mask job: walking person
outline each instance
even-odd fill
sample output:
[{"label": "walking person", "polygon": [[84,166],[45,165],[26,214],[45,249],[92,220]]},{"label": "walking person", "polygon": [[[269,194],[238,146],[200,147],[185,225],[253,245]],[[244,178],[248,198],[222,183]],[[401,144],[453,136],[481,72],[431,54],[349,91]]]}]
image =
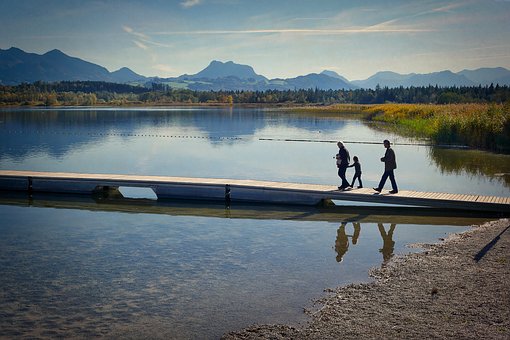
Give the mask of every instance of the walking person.
[{"label": "walking person", "polygon": [[342,141],[339,141],[337,144],[339,151],[337,155],[336,155],[338,171],[338,175],[341,179],[342,181],[341,186],[338,187],[338,189],[343,190],[349,187],[349,183],[346,179],[346,171],[350,161],[350,156],[348,151],[345,147]]},{"label": "walking person", "polygon": [[382,176],[378,187],[373,188],[376,192],[381,192],[383,188],[388,177],[390,178],[392,189],[389,193],[394,194],[398,193],[398,190],[394,175],[394,171],[397,167],[396,162],[396,157],[394,152],[391,146],[390,141],[384,139],[383,144],[386,149],[385,156],[381,158],[381,161],[385,163],[385,170]]},{"label": "walking person", "polygon": [[350,186],[353,187],[356,180],[357,179],[358,179],[359,185],[357,188],[363,188],[361,177],[362,172],[361,169],[361,165],[357,156],[354,156],[353,159],[353,164],[352,164],[347,167],[354,167],[355,171],[354,178],[353,176],[352,182]]}]

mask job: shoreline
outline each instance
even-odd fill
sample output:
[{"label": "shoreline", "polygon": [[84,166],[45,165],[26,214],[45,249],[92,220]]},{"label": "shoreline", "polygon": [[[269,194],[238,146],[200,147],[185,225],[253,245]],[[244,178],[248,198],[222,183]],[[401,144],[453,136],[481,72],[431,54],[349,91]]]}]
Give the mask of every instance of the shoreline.
[{"label": "shoreline", "polygon": [[[98,107],[99,108],[130,108],[163,107],[212,107],[233,108],[237,107],[258,108],[306,108],[303,104],[291,103],[236,103],[206,102],[191,103],[187,102],[127,102],[125,103],[97,103],[93,105],[53,105],[35,104],[31,105],[15,104],[10,105],[6,104],[0,105],[0,108],[32,109],[39,108],[49,109],[58,108],[73,108],[73,109]],[[308,106],[311,107],[321,107],[321,105],[317,105],[315,106]],[[352,104],[351,106],[358,105],[356,104]]]},{"label": "shoreline", "polygon": [[475,226],[462,233],[449,235],[443,242],[434,244],[421,244],[423,252],[396,256],[385,266],[371,269],[370,275],[376,280],[369,283],[353,284],[324,291],[328,294],[315,301],[316,310],[304,310],[310,317],[309,321],[301,326],[279,325],[254,325],[239,331],[234,331],[224,335],[222,339],[314,339],[437,338],[508,339],[510,333],[510,220],[506,218]]},{"label": "shoreline", "polygon": [[233,103],[211,102],[194,103],[184,102],[136,102],[121,103],[97,103],[93,105],[18,105],[0,105],[0,111],[17,110],[61,110],[70,109],[74,110],[113,109],[124,109],[151,108],[155,109],[174,108],[219,108],[227,110],[240,109],[257,109],[269,111],[279,111],[315,117],[333,117],[347,119],[355,119],[366,122],[378,123],[380,128],[404,137],[416,139],[425,139],[438,146],[466,146],[470,148],[487,151],[494,153],[510,154],[510,140],[507,136],[509,127],[508,120],[508,106],[493,104],[460,104],[452,105],[432,104],[428,105],[406,104],[335,104],[331,105],[315,104],[305,104],[292,102],[278,103]]}]

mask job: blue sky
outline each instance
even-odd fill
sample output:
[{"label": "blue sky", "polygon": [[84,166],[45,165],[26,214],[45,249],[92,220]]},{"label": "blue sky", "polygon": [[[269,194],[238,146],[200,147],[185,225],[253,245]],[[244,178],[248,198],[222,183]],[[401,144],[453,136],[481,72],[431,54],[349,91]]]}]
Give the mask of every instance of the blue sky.
[{"label": "blue sky", "polygon": [[510,69],[510,0],[419,0],[389,0],[375,1],[353,0],[156,0],[89,0],[1,0],[0,5],[0,48],[5,49],[14,46],[26,51],[40,54],[56,48],[67,54],[102,65],[112,71],[125,66],[142,75],[164,77],[198,73],[212,60],[229,61],[252,66],[256,72],[270,78],[286,78],[329,69],[351,80],[364,79],[379,71],[427,73],[449,69],[456,72],[466,69],[501,66]]}]

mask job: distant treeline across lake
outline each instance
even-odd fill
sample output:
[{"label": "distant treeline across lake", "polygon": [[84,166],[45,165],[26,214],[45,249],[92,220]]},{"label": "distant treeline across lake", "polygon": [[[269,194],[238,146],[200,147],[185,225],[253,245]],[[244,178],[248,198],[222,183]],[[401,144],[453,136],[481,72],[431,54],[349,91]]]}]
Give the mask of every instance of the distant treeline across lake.
[{"label": "distant treeline across lake", "polygon": [[391,88],[379,86],[373,89],[336,90],[310,89],[253,91],[246,90],[228,91],[197,91],[186,89],[176,89],[163,84],[153,84],[151,88],[124,84],[90,81],[64,81],[51,83],[38,82],[13,86],[0,86],[0,105],[34,105],[57,106],[125,105],[134,104],[146,105],[185,104],[269,104],[326,105],[347,103],[354,104],[376,104],[389,103],[430,104],[479,103],[501,103],[510,102],[510,87],[497,85],[468,87],[440,87],[436,86],[418,87],[403,87]]}]

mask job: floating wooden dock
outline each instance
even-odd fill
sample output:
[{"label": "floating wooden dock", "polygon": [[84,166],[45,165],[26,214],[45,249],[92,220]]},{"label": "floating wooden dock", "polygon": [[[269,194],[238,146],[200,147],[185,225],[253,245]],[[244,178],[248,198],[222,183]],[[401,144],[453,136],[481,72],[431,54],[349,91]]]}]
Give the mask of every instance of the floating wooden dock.
[{"label": "floating wooden dock", "polygon": [[233,202],[248,202],[307,205],[316,205],[324,201],[333,200],[427,207],[510,213],[510,197],[504,197],[443,193],[422,192],[402,190],[397,194],[389,194],[386,190],[379,194],[368,188],[339,191],[336,186],[327,185],[292,183],[248,180],[200,178],[104,174],[96,174],[20,171],[0,170],[0,190],[78,194],[90,194],[106,192],[111,189],[122,187],[139,187],[152,189],[159,199],[176,199],[211,200]]}]

